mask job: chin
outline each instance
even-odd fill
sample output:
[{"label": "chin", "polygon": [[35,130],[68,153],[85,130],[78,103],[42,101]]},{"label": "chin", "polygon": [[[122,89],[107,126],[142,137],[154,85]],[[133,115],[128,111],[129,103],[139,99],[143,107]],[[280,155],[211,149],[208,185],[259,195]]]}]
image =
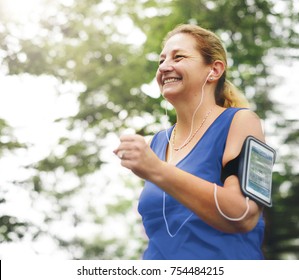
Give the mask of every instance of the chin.
[{"label": "chin", "polygon": [[173,103],[177,97],[178,96],[177,93],[171,92],[163,92],[162,95],[164,98],[165,99],[170,103],[173,104]]},{"label": "chin", "polygon": [[163,97],[168,98],[169,97],[170,98],[176,95],[174,92],[167,91],[163,91],[162,94]]},{"label": "chin", "polygon": [[170,96],[174,96],[178,95],[178,91],[177,90],[169,89],[171,88],[167,88],[163,90],[162,93],[162,94],[164,97],[168,96],[172,97]]}]

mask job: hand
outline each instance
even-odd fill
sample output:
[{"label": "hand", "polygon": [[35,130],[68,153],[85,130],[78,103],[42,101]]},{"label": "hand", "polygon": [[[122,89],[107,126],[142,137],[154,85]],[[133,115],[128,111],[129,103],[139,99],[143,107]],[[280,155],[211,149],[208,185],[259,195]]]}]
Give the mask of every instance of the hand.
[{"label": "hand", "polygon": [[149,179],[151,175],[152,175],[159,165],[160,159],[156,155],[151,149],[142,136],[138,135],[124,135],[120,137],[120,144],[118,148],[113,151],[121,160],[121,165],[131,170],[135,174],[143,179]]}]

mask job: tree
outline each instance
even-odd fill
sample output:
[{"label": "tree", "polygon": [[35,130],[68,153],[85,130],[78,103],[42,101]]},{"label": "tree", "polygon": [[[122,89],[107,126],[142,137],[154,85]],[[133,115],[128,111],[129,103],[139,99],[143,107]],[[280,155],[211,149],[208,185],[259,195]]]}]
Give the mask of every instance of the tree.
[{"label": "tree", "polygon": [[[99,172],[104,163],[102,159],[103,144],[111,131],[120,130],[131,122],[134,117],[140,118],[137,108],[146,105],[145,96],[141,94],[136,81],[139,77],[130,73],[139,73],[142,66],[141,53],[138,47],[126,42],[127,35],[118,30],[118,25],[111,25],[112,19],[121,23],[126,20],[105,5],[105,2],[87,1],[81,4],[73,3],[72,7],[57,2],[49,3],[44,12],[44,17],[39,19],[39,27],[36,34],[29,36],[21,22],[9,22],[1,28],[1,47],[5,54],[3,63],[10,75],[26,72],[32,75],[53,75],[61,84],[76,83],[81,85],[78,93],[79,113],[67,120],[61,119],[56,121],[67,123],[69,134],[61,138],[55,150],[51,151],[48,157],[33,165],[25,167],[34,175],[27,181],[22,183],[28,188],[33,200],[33,206],[43,199],[46,204],[52,204],[51,211],[44,209],[39,210],[44,220],[44,226],[34,235],[34,239],[52,237],[58,246],[67,248],[71,258],[118,258],[137,258],[131,248],[138,251],[143,242],[136,245],[136,240],[128,241],[127,236],[137,231],[135,219],[128,214],[130,223],[125,230],[125,237],[114,236],[119,232],[110,228],[110,232],[104,228],[103,224],[111,222],[112,217],[120,223],[125,221],[120,218],[130,210],[136,198],[136,187],[124,191],[118,190],[106,192],[111,178]],[[82,235],[76,233],[86,224],[92,224],[89,239],[97,239],[94,243],[82,239]],[[55,230],[61,220],[66,220],[72,233],[67,234]],[[79,196],[86,199],[81,201],[82,206],[76,205]],[[136,185],[135,181],[128,180],[127,184]],[[103,204],[100,208],[97,204],[101,199]],[[10,42],[18,46],[13,49]],[[131,118],[126,117],[131,111]],[[16,34],[15,30],[21,30]],[[111,218],[105,218],[108,214]]]},{"label": "tree", "polygon": [[[20,239],[24,236],[26,231],[30,225],[26,222],[19,219],[7,211],[4,210],[3,207],[7,202],[10,202],[10,198],[8,197],[9,187],[3,181],[0,190],[0,206],[2,209],[2,213],[0,217],[0,242],[10,242],[14,240]],[[13,134],[13,130],[5,120],[0,119],[0,154],[1,158],[6,157],[16,152],[17,150],[26,148],[27,146],[19,142]]]},{"label": "tree", "polygon": [[[100,200],[101,196],[106,196],[111,178],[107,174],[103,150],[115,133],[121,133],[127,126],[142,134],[151,134],[162,128],[160,120],[164,114],[162,99],[145,95],[144,85],[152,82],[157,66],[157,60],[162,39],[169,30],[179,23],[188,22],[197,23],[216,32],[223,40],[228,52],[230,71],[229,77],[252,101],[252,106],[262,118],[282,116],[279,108],[272,103],[268,93],[277,81],[269,72],[271,64],[267,64],[267,57],[284,59],[290,53],[281,50],[298,46],[298,35],[296,31],[294,2],[253,0],[189,1],[129,1],[104,1],[89,0],[71,4],[48,1],[43,17],[38,20],[38,30],[33,36],[16,30],[23,30],[23,25],[6,20],[1,26],[0,31],[3,62],[9,74],[19,74],[25,72],[35,75],[45,74],[55,77],[62,85],[69,83],[80,85],[77,90],[79,110],[72,118],[56,120],[66,124],[69,132],[62,137],[48,157],[27,168],[35,174],[25,183],[32,196],[44,199],[52,204],[51,212],[44,212],[45,229],[35,233],[36,238],[46,235],[52,235],[61,248],[67,248],[72,258],[138,258],[144,246],[142,234],[136,224],[136,217],[131,217],[132,208],[138,195],[140,182],[123,175],[126,179],[116,183],[133,187],[119,188],[105,201]],[[298,235],[298,215],[295,210],[297,201],[293,195],[298,188],[298,178],[292,165],[284,165],[274,175],[275,198],[273,210],[267,211],[270,229],[264,246],[268,258],[282,258],[293,249],[294,236]],[[104,231],[109,220],[107,216],[116,221],[127,219],[128,226],[123,237],[110,235]],[[281,143],[297,143],[299,135],[290,132],[278,123],[276,128],[285,131],[285,137],[280,139]],[[50,229],[61,220],[66,220],[73,233],[66,238],[64,233]],[[88,238],[76,233],[87,221],[98,227]],[[282,226],[276,226],[277,217],[286,211],[286,206],[292,214],[293,222],[281,219]],[[287,197],[278,190],[287,182],[290,186]],[[147,41],[136,44],[140,36]],[[175,122],[174,115],[170,114],[169,122]],[[99,200],[103,202],[103,207],[96,206]],[[282,10],[279,5],[286,5]],[[284,156],[289,160],[289,153]]]}]

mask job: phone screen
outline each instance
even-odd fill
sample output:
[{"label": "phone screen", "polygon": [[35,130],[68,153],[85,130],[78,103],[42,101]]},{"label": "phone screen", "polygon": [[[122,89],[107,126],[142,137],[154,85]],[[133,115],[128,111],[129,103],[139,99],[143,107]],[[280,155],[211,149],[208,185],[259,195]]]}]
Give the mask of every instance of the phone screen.
[{"label": "phone screen", "polygon": [[275,156],[273,152],[262,145],[254,141],[250,141],[249,147],[248,162],[247,168],[246,187],[246,191],[252,194],[258,198],[271,204],[272,182],[272,172]]}]

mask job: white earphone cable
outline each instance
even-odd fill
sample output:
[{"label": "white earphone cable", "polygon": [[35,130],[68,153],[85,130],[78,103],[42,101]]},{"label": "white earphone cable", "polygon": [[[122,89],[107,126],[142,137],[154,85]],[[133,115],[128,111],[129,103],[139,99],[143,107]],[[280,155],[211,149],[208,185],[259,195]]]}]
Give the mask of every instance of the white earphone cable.
[{"label": "white earphone cable", "polygon": [[216,206],[217,209],[222,216],[228,220],[233,221],[239,221],[245,218],[245,217],[248,213],[250,209],[249,203],[249,199],[250,198],[246,197],[246,207],[247,207],[243,215],[238,218],[233,218],[229,217],[223,213],[221,209],[220,208],[217,198],[217,188],[218,188],[217,184],[214,183],[214,198]]},{"label": "white earphone cable", "polygon": [[[167,193],[163,192],[163,216],[165,223],[167,232],[171,238],[175,237],[180,230],[186,223],[191,217],[194,214],[192,213],[190,214],[180,226],[174,234],[171,233],[169,229],[169,227],[166,216],[166,210],[165,212],[166,206],[166,194]],[[204,87],[206,84],[208,80],[210,75],[212,74],[213,70],[211,69],[201,89],[201,99],[193,114],[191,124],[189,136],[187,137],[182,146],[184,146],[190,138],[192,135],[193,128],[194,124],[194,119],[197,112],[201,105],[202,105],[204,97]],[[167,140],[169,145],[172,145],[168,133],[167,129],[165,127],[165,132]],[[168,117],[167,107],[167,103],[166,105],[165,110],[166,117]],[[172,157],[172,149],[170,149],[171,153],[170,156],[170,160]]]}]

